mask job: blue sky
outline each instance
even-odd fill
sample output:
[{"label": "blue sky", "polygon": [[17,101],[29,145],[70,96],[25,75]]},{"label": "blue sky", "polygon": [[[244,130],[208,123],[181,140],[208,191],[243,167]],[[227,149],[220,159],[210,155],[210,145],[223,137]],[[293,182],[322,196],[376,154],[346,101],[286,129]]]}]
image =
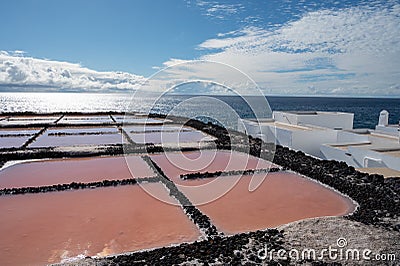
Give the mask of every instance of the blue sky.
[{"label": "blue sky", "polygon": [[300,1],[282,0],[261,1],[257,0],[240,1],[172,0],[131,0],[79,0],[60,1],[52,0],[9,0],[1,3],[0,31],[0,90],[46,90],[123,91],[131,89],[159,69],[182,61],[199,59],[216,61],[231,65],[243,71],[256,81],[265,94],[278,95],[315,95],[400,96],[400,1],[376,1],[304,0]]}]

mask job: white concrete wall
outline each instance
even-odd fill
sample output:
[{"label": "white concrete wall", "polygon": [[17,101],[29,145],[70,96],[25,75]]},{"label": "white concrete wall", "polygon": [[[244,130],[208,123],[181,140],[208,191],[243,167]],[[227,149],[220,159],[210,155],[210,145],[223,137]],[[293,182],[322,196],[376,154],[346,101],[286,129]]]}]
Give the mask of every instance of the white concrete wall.
[{"label": "white concrete wall", "polygon": [[355,143],[368,142],[369,140],[368,135],[362,135],[350,132],[342,131],[338,131],[336,143]]},{"label": "white concrete wall", "polygon": [[350,156],[348,152],[345,150],[335,147],[333,147],[328,144],[322,144],[320,148],[321,152],[323,155],[323,159],[332,160],[342,161],[347,163],[349,165],[355,167],[363,167],[363,166],[357,163],[352,156]]},{"label": "white concrete wall", "polygon": [[[359,148],[357,147],[349,147],[349,153],[351,153],[353,158],[363,167],[388,167],[384,161],[381,154],[377,152],[371,150]],[[381,162],[378,161],[380,160]]]},{"label": "white concrete wall", "polygon": [[301,150],[308,154],[321,158],[324,156],[321,152],[320,147],[322,144],[336,142],[337,136],[337,131],[333,130],[317,130],[315,131],[297,131],[293,132],[292,148],[297,150]]},{"label": "white concrete wall", "polygon": [[262,132],[263,136],[262,140],[268,143],[273,143],[278,144],[277,141],[276,136],[276,132],[275,127],[271,126],[263,126],[262,128]]},{"label": "white concrete wall", "polygon": [[377,125],[375,130],[378,131],[394,136],[399,136],[399,128],[397,127],[391,127],[393,126],[387,127]]},{"label": "white concrete wall", "polygon": [[353,122],[354,114],[346,113],[319,113],[316,115],[299,115],[298,120],[299,124],[307,124],[319,126],[334,129],[334,128],[345,129],[350,130],[348,129],[353,129]]},{"label": "white concrete wall", "polygon": [[274,120],[279,122],[293,125],[297,125],[298,123],[298,119],[297,121],[298,116],[294,114],[288,113],[286,112],[274,111],[272,115]]},{"label": "white concrete wall", "polygon": [[238,129],[237,129],[238,131],[243,133],[247,132],[247,131],[246,127],[248,123],[246,122],[248,121],[238,118]]},{"label": "white concrete wall", "polygon": [[383,160],[386,165],[390,168],[400,171],[400,157],[391,156],[383,154],[382,157]]},{"label": "white concrete wall", "polygon": [[276,131],[275,132],[276,143],[283,146],[290,147],[291,149],[292,145],[292,136],[293,132],[291,131],[279,128],[271,128],[272,132]]},{"label": "white concrete wall", "polygon": [[259,126],[255,122],[247,120],[243,120],[239,118],[238,125],[238,131],[243,133],[247,133],[248,135],[252,135],[252,136],[260,133]]},{"label": "white concrete wall", "polygon": [[294,125],[300,125],[305,124],[334,129],[334,128],[349,129],[353,129],[353,124],[354,114],[348,113],[337,113],[321,112],[317,112],[317,114],[309,114],[305,115],[278,111],[273,111],[273,118],[277,121]]},{"label": "white concrete wall", "polygon": [[321,151],[325,159],[331,159],[345,162],[349,165],[360,168],[367,167],[386,167],[400,171],[400,157],[391,156],[376,151],[365,149],[358,147],[349,147],[347,151],[342,149],[330,146],[326,144],[321,146]]},{"label": "white concrete wall", "polygon": [[268,143],[277,143],[277,141],[275,137],[275,127],[271,126],[262,125],[260,126],[256,123],[252,121],[245,120],[241,120],[243,121],[243,123],[239,121],[238,126],[238,130],[243,133],[245,133],[252,136],[253,137],[258,137],[262,139],[264,141]]}]

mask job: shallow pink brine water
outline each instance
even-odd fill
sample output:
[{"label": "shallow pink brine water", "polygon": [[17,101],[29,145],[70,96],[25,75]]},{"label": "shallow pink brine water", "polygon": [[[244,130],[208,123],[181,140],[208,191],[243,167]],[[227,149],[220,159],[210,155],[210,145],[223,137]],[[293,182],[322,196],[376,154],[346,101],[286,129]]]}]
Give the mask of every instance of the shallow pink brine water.
[{"label": "shallow pink brine water", "polygon": [[[355,210],[355,206],[351,200],[332,190],[318,183],[293,173],[279,172],[277,173],[269,173],[259,187],[253,191],[249,191],[251,176],[209,178],[212,180],[187,180],[178,188],[194,203],[206,203],[197,206],[203,213],[209,216],[213,223],[223,232],[230,234],[273,227],[308,218],[328,216],[340,216],[348,214]],[[256,178],[264,177],[265,174],[257,174]]]},{"label": "shallow pink brine water", "polygon": [[1,128],[0,131],[0,135],[5,135],[22,134],[27,134],[32,135],[39,132],[40,130],[40,128],[23,129],[15,128]]},{"label": "shallow pink brine water", "polygon": [[51,123],[55,122],[60,116],[16,116],[14,117],[9,117],[8,119],[0,120],[0,124],[10,125],[25,124],[34,124]]},{"label": "shallow pink brine water", "polygon": [[92,123],[111,123],[113,122],[111,118],[108,116],[71,116],[67,115],[69,116],[64,116],[60,121],[59,123],[71,124]]},{"label": "shallow pink brine water", "polygon": [[0,137],[0,149],[4,148],[18,148],[22,146],[25,142],[31,138],[31,136],[25,136],[23,137]]},{"label": "shallow pink brine water", "polygon": [[142,125],[124,125],[123,128],[126,132],[131,133],[141,133],[147,131],[178,131],[194,131],[194,129],[193,128],[177,125],[171,124],[173,125],[166,124],[168,125],[148,125],[144,124]]},{"label": "shallow pink brine water", "polygon": [[[41,129],[29,129],[7,128],[2,128],[4,129],[0,129],[0,141],[0,149],[3,148],[16,148],[20,147],[27,141],[36,133]],[[17,136],[20,134],[24,134],[26,136]]]},{"label": "shallow pink brine water", "polygon": [[[104,188],[89,190],[23,195],[0,197],[0,211],[2,215],[0,222],[0,265],[42,265],[59,262],[64,259],[75,257],[81,254],[89,256],[97,255],[102,256],[124,252],[156,247],[197,240],[200,234],[195,225],[189,220],[180,207],[164,203],[150,196],[138,185],[113,188]],[[164,187],[160,183],[142,184],[161,198],[169,197]]]},{"label": "shallow pink brine water", "polygon": [[233,151],[202,150],[204,151],[200,151],[177,153],[167,153],[151,155],[151,157],[161,168],[165,174],[177,184],[183,184],[180,178],[181,173],[182,174],[194,173],[201,172],[199,173],[222,171],[257,169],[269,168],[275,165],[270,162],[262,159],[257,158],[247,154]]},{"label": "shallow pink brine water", "polygon": [[73,126],[75,127],[61,128],[51,128],[47,129],[45,133],[48,134],[48,133],[52,134],[59,133],[68,133],[66,134],[75,133],[95,133],[95,132],[99,133],[103,132],[112,133],[119,133],[118,128],[113,126],[107,127],[85,127]]},{"label": "shallow pink brine water", "polygon": [[177,143],[175,144],[183,143],[205,141],[210,141],[214,139],[210,136],[209,136],[202,132],[193,130],[194,131],[186,131],[166,132],[162,132],[140,133],[128,133],[131,139],[136,143],[144,144],[147,143],[160,144],[165,143],[163,144],[170,143]]},{"label": "shallow pink brine water", "polygon": [[45,186],[57,184],[62,184],[74,182],[93,182],[105,180],[113,180],[133,178],[148,177],[156,176],[155,174],[143,160],[140,156],[120,156],[67,159],[55,159],[22,163],[11,166],[0,171],[0,188],[11,188],[35,186]]},{"label": "shallow pink brine water", "polygon": [[123,143],[123,137],[119,132],[114,134],[89,135],[77,135],[55,136],[50,136],[46,133],[38,137],[33,143],[29,145],[29,148],[47,147],[68,146],[91,145],[114,144],[119,144]]}]

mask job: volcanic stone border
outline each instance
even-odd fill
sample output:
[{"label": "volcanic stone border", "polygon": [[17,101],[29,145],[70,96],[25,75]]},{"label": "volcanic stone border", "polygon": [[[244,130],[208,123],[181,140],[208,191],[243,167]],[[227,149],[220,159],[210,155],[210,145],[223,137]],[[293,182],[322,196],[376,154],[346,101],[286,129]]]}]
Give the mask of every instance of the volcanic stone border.
[{"label": "volcanic stone border", "polygon": [[138,143],[135,143],[129,135],[123,128],[121,125],[117,127],[119,128],[118,129],[124,138],[132,145],[136,145]]},{"label": "volcanic stone border", "polygon": [[11,195],[32,194],[53,192],[57,192],[69,190],[92,189],[96,188],[105,187],[130,185],[134,185],[140,183],[151,183],[160,182],[160,179],[156,177],[144,177],[142,178],[136,178],[117,180],[106,180],[94,182],[85,183],[79,182],[74,182],[66,184],[59,184],[47,186],[28,187],[16,188],[8,188],[0,189],[0,196]]},{"label": "volcanic stone border", "polygon": [[76,132],[72,133],[68,132],[61,132],[49,133],[48,136],[73,136],[90,135],[108,135],[119,134],[118,132],[100,131],[96,132]]},{"label": "volcanic stone border", "polygon": [[205,172],[198,172],[194,173],[182,174],[180,176],[181,179],[186,180],[198,179],[207,178],[212,178],[222,176],[229,176],[248,175],[259,174],[271,172],[277,172],[282,170],[281,168],[277,167],[270,167],[272,168],[260,169],[236,170],[226,171]]},{"label": "volcanic stone border", "polygon": [[192,130],[188,129],[181,129],[183,130],[178,131],[180,130],[150,130],[138,131],[132,130],[128,132],[135,134],[154,133],[166,133],[183,132],[192,132]]},{"label": "volcanic stone border", "polygon": [[176,186],[165,174],[162,170],[149,156],[146,155],[141,157],[157,175],[162,183],[166,186],[169,191],[170,196],[174,197],[180,204],[186,215],[197,225],[201,232],[205,234],[207,238],[213,237],[219,235],[223,235],[223,233],[218,231],[215,226],[211,222],[208,216],[204,215],[200,210],[193,205],[190,201]]},{"label": "volcanic stone border", "polygon": [[385,180],[384,180],[387,187],[391,188],[395,194],[400,195],[400,178],[398,177],[394,177],[392,178],[385,178]]},{"label": "volcanic stone border", "polygon": [[0,138],[6,138],[11,137],[9,138],[20,137],[30,137],[35,134],[23,133],[18,133],[16,134],[0,134]]},{"label": "volcanic stone border", "polygon": [[85,146],[69,148],[71,147],[49,147],[20,149],[14,148],[9,148],[5,150],[0,150],[1,160],[5,161],[38,159],[59,158],[72,158],[85,157],[108,156],[118,156],[132,154],[148,154],[159,153],[169,151],[174,152],[179,151],[181,152],[196,151],[200,150],[196,147],[178,148],[164,148],[160,146],[152,144],[106,144],[108,145]]},{"label": "volcanic stone border", "polygon": [[45,127],[40,130],[40,131],[35,134],[24,143],[21,147],[21,149],[23,149],[27,147],[28,145],[32,143],[41,135],[47,130],[47,127]]},{"label": "volcanic stone border", "polygon": [[53,122],[56,124],[64,118],[65,114],[63,114],[57,119],[55,119],[57,120]]},{"label": "volcanic stone border", "polygon": [[[283,232],[276,229],[268,229],[247,233],[243,233],[230,236],[217,236],[200,241],[189,243],[184,243],[177,246],[166,247],[143,251],[105,257],[106,258],[88,258],[88,265],[109,265],[113,266],[136,265],[209,265],[210,263],[218,265],[259,265],[262,263],[267,263],[267,265],[288,265],[289,261],[270,260],[267,258],[264,262],[258,257],[258,253],[266,247],[270,250],[274,249],[276,250],[283,249]],[[274,259],[279,256],[273,256]],[[323,264],[314,264],[317,265],[325,265]]]}]

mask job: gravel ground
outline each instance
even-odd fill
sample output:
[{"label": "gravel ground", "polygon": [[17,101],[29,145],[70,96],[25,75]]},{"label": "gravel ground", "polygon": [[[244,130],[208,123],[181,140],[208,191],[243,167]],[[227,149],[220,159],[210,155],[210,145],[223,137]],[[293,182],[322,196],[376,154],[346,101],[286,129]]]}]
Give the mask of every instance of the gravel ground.
[{"label": "gravel ground", "polygon": [[[306,249],[313,249],[317,251],[317,255],[320,255],[323,249],[328,249],[330,245],[334,249],[338,249],[338,259],[340,256],[340,249],[343,250],[342,260],[332,260],[327,253],[322,259],[317,259],[327,263],[338,262],[344,265],[400,265],[400,233],[395,231],[391,231],[378,227],[363,224],[359,222],[349,220],[343,217],[329,217],[327,218],[318,218],[300,221],[279,227],[278,230],[284,230],[284,246],[286,250],[296,249],[301,252]],[[395,254],[395,260],[378,261],[374,259],[375,254],[379,254],[383,256],[389,254]],[[351,249],[357,249],[360,253],[360,260],[352,259],[350,252],[346,261],[346,251]],[[373,251],[369,256],[371,260],[362,259],[362,252],[367,249]],[[296,263],[302,263],[300,260]]]}]

